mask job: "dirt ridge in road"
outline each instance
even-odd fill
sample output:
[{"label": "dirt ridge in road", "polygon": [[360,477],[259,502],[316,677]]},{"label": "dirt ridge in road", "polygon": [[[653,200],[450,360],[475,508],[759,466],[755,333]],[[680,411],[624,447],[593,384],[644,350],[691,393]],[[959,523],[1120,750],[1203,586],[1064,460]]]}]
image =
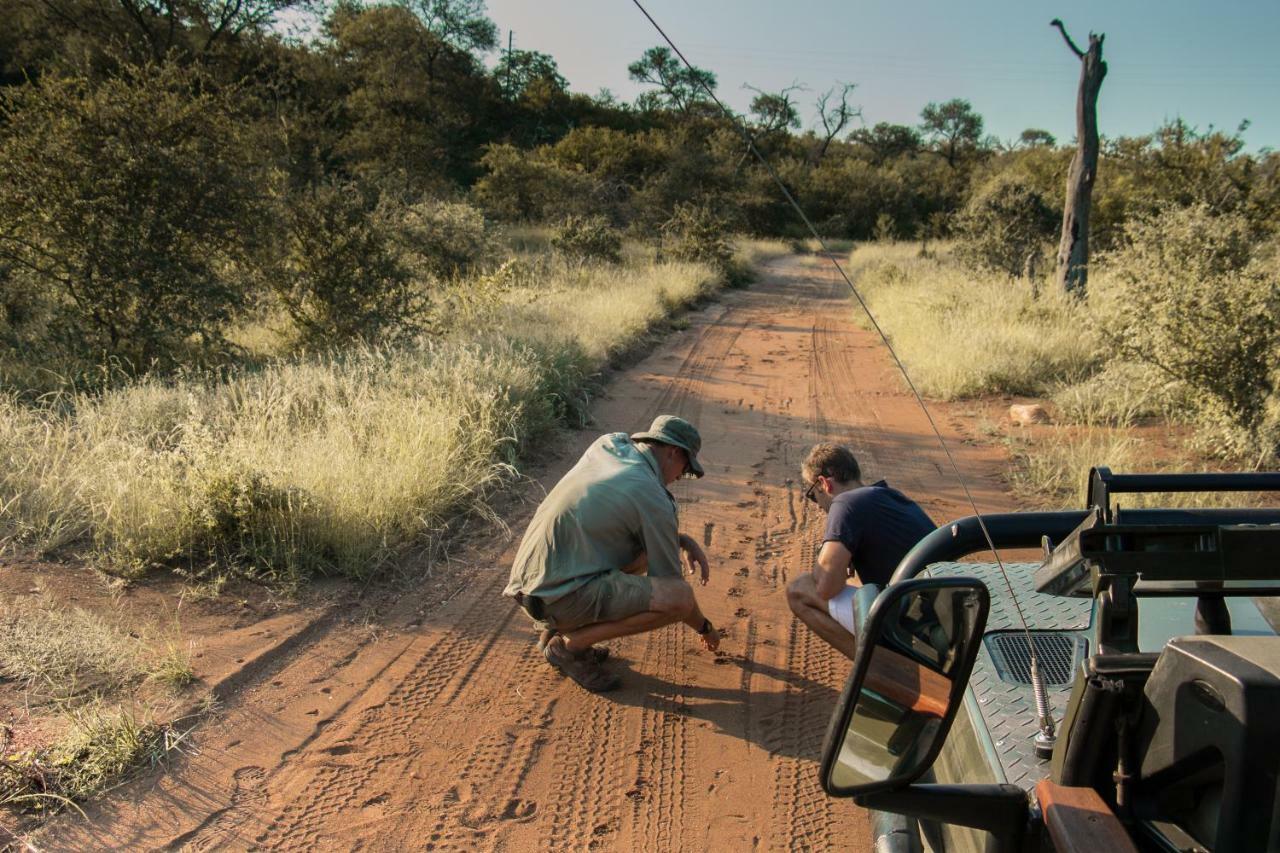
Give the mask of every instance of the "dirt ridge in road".
[{"label": "dirt ridge in road", "polygon": [[[535,649],[530,622],[501,595],[515,539],[479,543],[423,585],[368,611],[360,622],[337,624],[227,705],[219,721],[197,732],[198,750],[165,774],[126,787],[89,810],[89,821],[60,820],[41,839],[47,847],[157,849],[648,849],[843,849],[868,836],[865,814],[822,793],[817,776],[818,749],[849,663],[797,625],[785,606],[784,584],[811,565],[825,519],[803,500],[795,481],[804,451],[818,439],[850,443],[872,480],[882,477],[916,497],[938,522],[969,513],[958,485],[942,476],[936,441],[878,341],[855,325],[840,282],[817,260],[792,257],[773,262],[762,281],[690,316],[689,326],[615,378],[592,412],[601,429],[639,430],[658,412],[689,417],[702,431],[707,478],[675,486],[683,530],[706,541],[714,566],[710,585],[696,590],[703,608],[725,635],[719,652],[706,653],[682,625],[611,643],[611,667],[623,676],[624,688],[605,697],[588,694],[550,670]],[[1010,508],[997,476],[1005,461],[998,451],[960,441],[959,422],[942,407],[939,420],[984,512]],[[573,434],[539,480],[549,488],[598,432]],[[525,506],[506,520],[518,536],[533,507]]]}]

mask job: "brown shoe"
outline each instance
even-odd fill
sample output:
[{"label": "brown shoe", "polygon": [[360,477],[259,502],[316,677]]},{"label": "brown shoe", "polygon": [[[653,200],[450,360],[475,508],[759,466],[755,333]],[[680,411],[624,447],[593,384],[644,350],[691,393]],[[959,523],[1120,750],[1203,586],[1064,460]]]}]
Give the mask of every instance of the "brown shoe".
[{"label": "brown shoe", "polygon": [[[574,653],[577,657],[590,659],[596,663],[602,663],[609,658],[610,652],[607,647],[597,647],[593,646],[584,651]],[[540,631],[537,643],[538,652],[544,652],[546,645],[558,633],[553,629],[547,628]]]},{"label": "brown shoe", "polygon": [[567,649],[563,637],[556,635],[547,642],[543,649],[543,653],[548,663],[568,676],[585,689],[592,692],[604,692],[615,689],[621,684],[620,678],[601,669],[599,664],[585,656],[576,655]]}]

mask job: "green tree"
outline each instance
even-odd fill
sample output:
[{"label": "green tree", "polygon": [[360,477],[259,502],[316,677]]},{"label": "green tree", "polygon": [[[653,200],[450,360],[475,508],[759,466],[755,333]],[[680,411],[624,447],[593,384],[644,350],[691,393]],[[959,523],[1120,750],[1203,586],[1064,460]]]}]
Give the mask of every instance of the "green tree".
[{"label": "green tree", "polygon": [[1056,143],[1056,139],[1049,131],[1036,128],[1027,128],[1019,135],[1019,144],[1023,147],[1027,148],[1044,147],[1053,147]]},{"label": "green tree", "polygon": [[497,46],[497,27],[485,14],[486,8],[484,0],[408,0],[408,3],[436,44],[466,53],[485,53]]},{"label": "green tree", "polygon": [[[261,36],[282,11],[301,5],[304,0],[168,0],[159,3],[146,0],[3,0],[0,4],[0,19],[16,37],[11,61],[32,77],[46,69],[88,64],[98,68],[114,66],[119,59],[135,63],[160,61],[172,57],[207,61],[252,37]],[[0,46],[7,40],[0,35]]]},{"label": "green tree", "polygon": [[921,131],[934,144],[937,151],[944,156],[949,166],[955,167],[960,159],[968,153],[977,150],[981,143],[984,123],[982,117],[974,111],[970,103],[962,99],[953,99],[942,104],[928,103],[921,113]]},{"label": "green tree", "polygon": [[486,137],[482,124],[490,94],[489,81],[472,55],[445,42],[405,6],[374,6],[366,8],[346,5],[337,8],[325,25],[332,40],[330,49],[346,86],[338,114],[330,120],[340,128],[336,151],[351,171],[367,179],[383,181],[415,195],[428,188],[442,193],[451,185],[468,180]]},{"label": "green tree", "polygon": [[210,92],[201,74],[172,64],[124,69],[121,77],[95,84],[87,80],[46,77],[39,84],[8,89],[0,98],[0,261],[10,265],[12,285],[30,288],[48,300],[47,344],[87,357],[120,357],[138,369],[171,365],[192,348],[207,350],[221,346],[223,329],[244,293],[249,241],[265,229],[257,172],[242,137],[242,119],[233,105],[235,91]]},{"label": "green tree", "polygon": [[713,73],[696,67],[687,67],[665,47],[654,47],[645,51],[641,58],[627,66],[632,81],[656,86],[657,90],[642,94],[636,103],[644,110],[667,109],[686,114],[694,112],[709,101],[708,91],[714,91],[718,81]]},{"label": "green tree", "polygon": [[420,307],[396,243],[403,212],[398,206],[378,199],[374,192],[353,184],[326,183],[289,200],[286,211],[286,243],[281,273],[271,278],[272,287],[297,328],[299,345],[311,349],[327,348],[354,340],[377,342],[400,338],[414,330],[414,316]]},{"label": "green tree", "polygon": [[861,128],[852,132],[849,137],[850,142],[867,149],[873,162],[879,164],[904,156],[916,155],[922,149],[923,140],[919,132],[908,126],[879,122],[871,128]]},{"label": "green tree", "polygon": [[574,214],[592,214],[600,206],[603,193],[600,183],[589,175],[565,168],[543,157],[541,151],[525,152],[510,145],[491,145],[480,161],[486,172],[475,184],[472,191],[475,202],[492,217],[507,221],[539,221]]},{"label": "green tree", "polygon": [[569,85],[559,72],[557,62],[549,55],[541,52],[517,50],[502,53],[493,75],[509,99],[518,99],[537,88],[563,93],[567,91]]},{"label": "green tree", "polygon": [[959,240],[958,251],[962,259],[974,267],[999,271],[1012,276],[1026,275],[1034,280],[1035,272],[1054,233],[1058,220],[1054,207],[1035,188],[1014,175],[999,174],[977,191],[957,218],[955,226]]}]

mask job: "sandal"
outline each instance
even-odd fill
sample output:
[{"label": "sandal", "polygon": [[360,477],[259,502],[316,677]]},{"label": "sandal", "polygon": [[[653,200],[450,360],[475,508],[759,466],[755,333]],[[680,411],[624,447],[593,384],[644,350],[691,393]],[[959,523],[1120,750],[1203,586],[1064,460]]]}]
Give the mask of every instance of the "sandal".
[{"label": "sandal", "polygon": [[557,635],[551,638],[543,648],[543,653],[548,663],[568,676],[585,689],[591,692],[604,692],[615,689],[622,683],[620,678],[601,669],[599,665],[585,656],[577,656],[566,648],[563,637]]}]

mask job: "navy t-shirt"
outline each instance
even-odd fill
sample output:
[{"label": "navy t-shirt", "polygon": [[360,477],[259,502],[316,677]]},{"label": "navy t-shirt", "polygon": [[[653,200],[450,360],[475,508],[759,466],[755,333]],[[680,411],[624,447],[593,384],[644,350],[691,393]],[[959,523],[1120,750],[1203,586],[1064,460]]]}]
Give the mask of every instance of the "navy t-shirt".
[{"label": "navy t-shirt", "polygon": [[852,566],[862,583],[886,584],[902,558],[919,540],[935,529],[935,525],[917,504],[882,480],[872,485],[856,488],[837,495],[830,506],[824,541],[839,541],[852,553]]}]

